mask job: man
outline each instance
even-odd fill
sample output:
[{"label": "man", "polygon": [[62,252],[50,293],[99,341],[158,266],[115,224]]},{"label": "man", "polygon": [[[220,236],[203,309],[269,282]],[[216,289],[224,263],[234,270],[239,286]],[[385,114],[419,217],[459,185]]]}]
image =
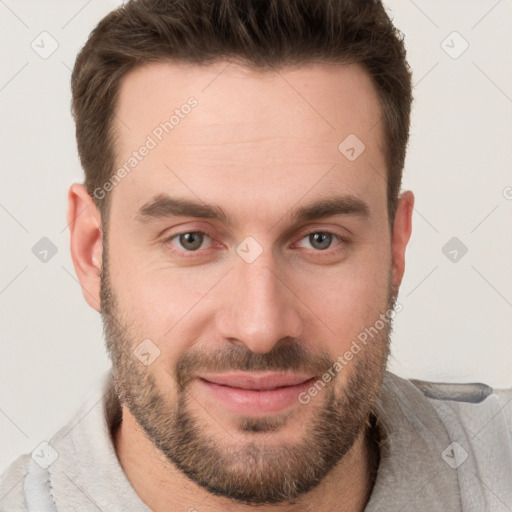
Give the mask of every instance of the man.
[{"label": "man", "polygon": [[409,130],[411,83],[402,40],[378,1],[195,0],[132,0],[102,19],[77,58],[72,78],[73,104],[79,153],[85,172],[85,184],[74,184],[68,193],[72,259],[87,303],[102,314],[112,371],[105,379],[103,400],[85,404],[74,419],[36,452],[19,457],[2,475],[2,510],[59,511],[69,510],[246,511],[511,510],[512,506],[512,390],[496,392],[484,385],[446,385],[404,380],[386,371],[392,321],[401,306],[396,299],[404,271],[414,200],[411,191],[399,192]]}]

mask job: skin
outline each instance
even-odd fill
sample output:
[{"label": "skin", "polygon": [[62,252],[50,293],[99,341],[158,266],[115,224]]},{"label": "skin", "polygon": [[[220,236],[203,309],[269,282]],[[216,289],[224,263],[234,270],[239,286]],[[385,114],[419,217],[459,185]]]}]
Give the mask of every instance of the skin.
[{"label": "skin", "polygon": [[[118,389],[123,399],[123,421],[113,436],[121,465],[135,490],[151,510],[250,511],[340,510],[363,511],[371,489],[369,472],[372,455],[364,438],[366,419],[358,421],[358,435],[334,467],[311,490],[285,502],[250,504],[215,495],[185,475],[154,444],[130,409],[138,400],[135,390],[151,390],[163,397],[170,416],[178,401],[179,387],[173,377],[179,357],[195,353],[208,357],[230,347],[264,358],[287,340],[295,340],[315,358],[324,355],[332,360],[345,353],[361,331],[370,326],[391,306],[404,274],[406,247],[410,237],[414,196],[409,190],[401,194],[392,231],[387,216],[385,165],[380,103],[370,77],[358,66],[316,64],[262,73],[234,63],[219,62],[205,66],[159,62],[137,68],[123,79],[116,115],[118,165],[122,165],[159,123],[193,96],[199,103],[112,191],[108,241],[108,280],[106,273],[101,215],[82,184],[72,184],[68,196],[72,259],[88,304],[101,313],[107,287],[116,297],[104,319],[108,324]],[[199,419],[203,434],[214,440],[223,455],[231,447],[242,450],[254,441],[261,450],[304,446],[308,432],[330,397],[344,398],[351,378],[362,376],[361,402],[370,408],[377,395],[388,355],[389,331],[383,330],[378,339],[367,346],[307,406],[296,402],[281,416],[278,428],[260,433],[242,431],[239,417],[214,400],[195,379],[188,382],[188,410]],[[182,217],[138,221],[136,212],[150,199],[161,192],[222,207],[235,218],[232,226],[213,219]],[[290,220],[290,212],[299,206],[335,194],[350,194],[366,202],[369,215],[333,215],[298,225]],[[160,349],[160,356],[148,367],[131,357],[133,348],[147,337]],[[198,253],[187,252],[174,234],[205,230],[209,234]],[[351,163],[337,147],[352,132],[367,146],[362,154]],[[237,246],[250,235],[263,251],[250,265],[236,253]],[[339,235],[325,252],[314,247],[308,234],[329,231]],[[129,379],[136,373],[140,388]]]}]

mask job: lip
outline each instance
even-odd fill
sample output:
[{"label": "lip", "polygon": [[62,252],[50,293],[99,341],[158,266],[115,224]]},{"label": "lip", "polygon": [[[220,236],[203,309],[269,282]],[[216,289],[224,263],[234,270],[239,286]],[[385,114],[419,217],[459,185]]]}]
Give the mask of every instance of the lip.
[{"label": "lip", "polygon": [[224,374],[204,374],[199,377],[215,384],[227,386],[235,388],[250,390],[270,390],[281,387],[294,386],[312,378],[313,375],[284,373],[254,372],[232,372]]},{"label": "lip", "polygon": [[277,413],[299,403],[298,398],[299,394],[307,389],[315,377],[307,374],[256,372],[232,372],[224,374],[202,374],[196,379],[201,389],[209,397],[235,413],[252,416],[260,416]]}]

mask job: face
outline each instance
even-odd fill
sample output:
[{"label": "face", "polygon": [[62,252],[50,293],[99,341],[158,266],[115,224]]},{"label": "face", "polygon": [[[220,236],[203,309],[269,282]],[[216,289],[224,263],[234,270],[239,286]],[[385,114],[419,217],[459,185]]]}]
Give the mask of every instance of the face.
[{"label": "face", "polygon": [[[357,66],[319,65],[260,73],[231,62],[203,66],[158,63],[138,68],[122,81],[116,115],[118,166],[126,168],[112,185],[108,237],[104,234],[101,304],[108,349],[112,357],[115,383],[122,402],[169,462],[210,492],[246,503],[274,503],[292,500],[315,487],[348,452],[365,428],[379,390],[388,354],[391,310],[398,287],[392,269],[392,238],[388,221],[382,127],[379,102],[370,78]],[[377,325],[382,327],[364,344],[360,333]],[[341,144],[351,134],[358,136],[349,143]]]}]

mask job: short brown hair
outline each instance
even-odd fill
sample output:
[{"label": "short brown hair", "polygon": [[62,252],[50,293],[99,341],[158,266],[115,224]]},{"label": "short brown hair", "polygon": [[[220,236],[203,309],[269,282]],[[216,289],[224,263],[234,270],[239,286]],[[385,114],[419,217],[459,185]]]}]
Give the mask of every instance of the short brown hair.
[{"label": "short brown hair", "polygon": [[130,0],[104,17],[90,35],[76,60],[72,75],[72,110],[75,121],[78,151],[85,174],[85,186],[101,212],[103,224],[106,228],[109,212],[109,195],[99,200],[93,192],[110,179],[115,170],[115,136],[112,129],[120,83],[123,77],[136,66],[149,62],[180,61],[203,64],[226,59],[240,61],[252,68],[263,69],[320,62],[357,63],[369,73],[376,88],[381,105],[387,168],[387,196],[389,221],[393,225],[408,141],[412,98],[411,74],[401,33],[394,27],[380,0]]}]

